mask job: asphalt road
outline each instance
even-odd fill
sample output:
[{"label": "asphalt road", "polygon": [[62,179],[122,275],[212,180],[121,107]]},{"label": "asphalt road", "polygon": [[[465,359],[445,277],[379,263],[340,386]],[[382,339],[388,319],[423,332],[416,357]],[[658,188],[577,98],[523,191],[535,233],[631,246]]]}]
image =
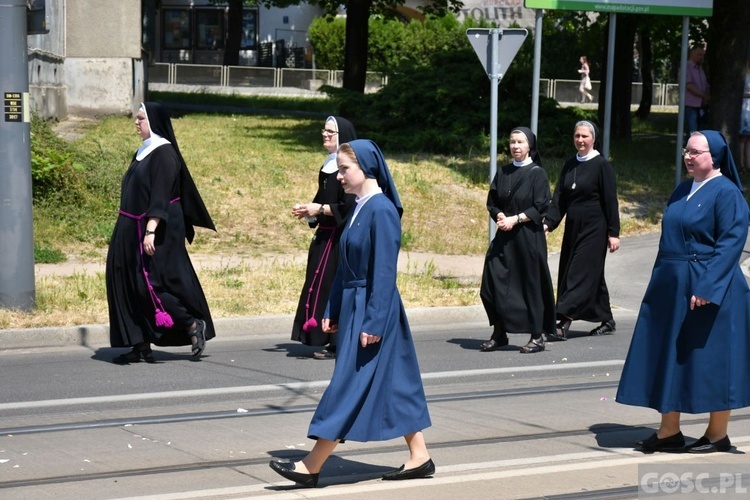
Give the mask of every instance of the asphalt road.
[{"label": "asphalt road", "polygon": [[[333,362],[309,359],[311,349],[289,341],[281,318],[222,322],[223,334],[209,343],[204,358],[195,362],[184,348],[158,349],[156,365],[115,366],[109,361],[120,352],[90,338],[49,347],[19,347],[0,352],[0,499],[195,499],[278,498],[416,499],[637,498],[639,479],[658,464],[678,473],[691,467],[719,470],[741,469],[746,486],[750,486],[750,468],[745,454],[750,448],[750,409],[735,412],[730,428],[734,452],[701,456],[669,454],[645,455],[632,449],[633,442],[650,434],[660,419],[655,411],[615,404],[614,396],[640,302],[653,263],[656,235],[623,242],[623,249],[608,260],[608,277],[619,330],[610,337],[587,337],[593,324],[574,322],[568,342],[551,343],[545,352],[526,356],[517,350],[528,338],[512,336],[513,347],[487,354],[477,350],[491,332],[479,307],[409,311],[433,424],[424,432],[438,471],[433,479],[383,483],[379,476],[407,459],[403,440],[368,443],[348,442],[339,446],[322,471],[319,489],[300,489],[271,472],[267,464],[270,457],[300,458],[312,446],[306,435],[309,419],[333,369]],[[708,415],[684,415],[683,430],[691,439],[701,436]]]}]

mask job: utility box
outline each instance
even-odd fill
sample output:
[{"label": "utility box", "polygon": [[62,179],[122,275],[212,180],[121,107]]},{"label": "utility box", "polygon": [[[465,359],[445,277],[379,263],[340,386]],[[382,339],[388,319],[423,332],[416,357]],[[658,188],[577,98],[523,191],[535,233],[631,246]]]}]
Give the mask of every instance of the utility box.
[{"label": "utility box", "polygon": [[48,34],[49,32],[49,27],[51,24],[51,20],[47,18],[46,0],[27,0],[27,35]]}]

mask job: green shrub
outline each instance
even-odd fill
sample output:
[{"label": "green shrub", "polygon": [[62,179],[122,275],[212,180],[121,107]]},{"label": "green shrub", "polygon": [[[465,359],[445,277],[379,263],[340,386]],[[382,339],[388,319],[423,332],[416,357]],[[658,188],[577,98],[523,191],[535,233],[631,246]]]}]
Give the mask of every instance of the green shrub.
[{"label": "green shrub", "polygon": [[[373,139],[384,148],[412,153],[420,151],[453,155],[458,152],[477,151],[483,153],[489,149],[491,83],[472,48],[446,50],[433,54],[428,65],[409,64],[390,77],[389,84],[375,94],[362,94],[328,87],[324,89],[336,102],[340,113],[354,122],[360,136]],[[499,86],[498,109],[498,152],[507,151],[509,133],[513,127],[530,124],[531,108],[531,70],[521,62],[517,68],[511,67]],[[580,118],[575,109],[560,108],[554,100],[542,98],[539,109],[539,137],[542,154],[550,156],[569,156],[572,151],[571,141],[573,124]]]},{"label": "green shrub", "polygon": [[[389,74],[389,84],[375,94],[364,95],[342,89],[327,87],[321,88],[332,97],[340,114],[354,121],[359,136],[371,138],[383,147],[396,151],[452,154],[465,151],[487,151],[490,141],[491,83],[465,34],[467,29],[477,26],[473,19],[460,24],[452,14],[442,17],[428,16],[424,22],[412,21],[408,23],[375,17],[370,19],[368,70]],[[528,37],[498,86],[498,151],[506,152],[509,132],[515,126],[530,125],[533,52],[533,40]],[[571,153],[572,126],[579,118],[580,110],[560,108],[554,100],[542,98],[539,110],[539,135],[540,147],[544,155],[565,157]],[[330,69],[343,68],[343,43],[329,41],[344,32],[345,22],[339,19],[330,22],[320,19],[311,33],[311,43],[316,47],[317,63],[324,49]],[[586,114],[586,118],[593,119],[594,115]]]},{"label": "green shrub", "polygon": [[67,260],[65,253],[58,249],[53,247],[34,245],[34,259],[35,263],[40,263],[51,264],[63,262]]},{"label": "green shrub", "polygon": [[63,193],[69,186],[77,181],[83,168],[81,164],[75,161],[73,153],[64,141],[54,134],[47,122],[37,117],[33,117],[31,125],[31,171],[33,195],[35,199],[52,195],[54,193]]},{"label": "green shrub", "polygon": [[[431,54],[437,52],[456,49],[469,46],[465,34],[466,28],[478,26],[474,20],[468,20],[461,25],[453,14],[440,17],[428,16],[424,21],[412,20],[407,23],[397,19],[371,16],[368,26],[369,34],[367,70],[390,75],[397,71],[405,64],[428,65]],[[342,18],[315,18],[308,31],[310,42],[315,51],[316,68],[334,70],[344,70],[345,34],[346,20]]]},{"label": "green shrub", "polygon": [[316,67],[322,69],[336,70],[343,69],[344,65],[345,30],[346,20],[342,18],[318,17],[313,20],[308,29],[308,35],[310,42],[314,49],[315,61]]}]

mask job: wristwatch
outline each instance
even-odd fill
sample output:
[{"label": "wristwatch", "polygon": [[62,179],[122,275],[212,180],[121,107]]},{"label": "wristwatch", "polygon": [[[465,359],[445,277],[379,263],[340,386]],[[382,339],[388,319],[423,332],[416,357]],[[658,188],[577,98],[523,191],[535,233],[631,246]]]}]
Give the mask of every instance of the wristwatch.
[{"label": "wristwatch", "polygon": [[319,216],[323,216],[325,215],[324,210],[324,206],[322,203],[318,214]]}]

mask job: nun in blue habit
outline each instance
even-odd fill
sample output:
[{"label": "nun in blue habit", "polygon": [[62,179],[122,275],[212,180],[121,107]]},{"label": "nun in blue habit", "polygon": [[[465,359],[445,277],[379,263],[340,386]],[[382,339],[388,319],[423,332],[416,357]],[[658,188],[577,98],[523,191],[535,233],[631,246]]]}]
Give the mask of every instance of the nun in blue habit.
[{"label": "nun in blue habit", "polygon": [[373,141],[355,140],[340,146],[337,157],[339,181],[346,192],[356,195],[356,206],[347,219],[340,241],[340,261],[322,323],[324,331],[337,331],[338,342],[335,368],[329,385],[322,397],[309,426],[308,437],[317,440],[310,453],[299,462],[270,461],[271,468],[284,477],[304,486],[313,487],[317,485],[319,471],[338,443],[347,440],[362,441],[382,441],[404,436],[411,456],[401,467],[385,473],[383,480],[396,480],[421,478],[433,475],[435,470],[421,431],[431,425],[413,340],[396,281],[398,256],[401,238],[401,215],[403,211],[396,187],[381,151]]},{"label": "nun in blue habit", "polygon": [[[723,452],[732,449],[727,430],[731,410],[750,406],[750,292],[745,278],[738,264],[748,235],[748,206],[742,194],[742,187],[733,158],[723,134],[709,130],[692,133],[682,157],[692,179],[682,183],[675,189],[664,212],[659,250],[638,317],[616,397],[618,403],[653,408],[661,414],[661,426],[652,436],[636,443],[642,451],[685,451],[693,453]],[[709,424],[703,436],[687,447],[680,426],[680,416],[682,412],[694,414],[710,412]]]}]

